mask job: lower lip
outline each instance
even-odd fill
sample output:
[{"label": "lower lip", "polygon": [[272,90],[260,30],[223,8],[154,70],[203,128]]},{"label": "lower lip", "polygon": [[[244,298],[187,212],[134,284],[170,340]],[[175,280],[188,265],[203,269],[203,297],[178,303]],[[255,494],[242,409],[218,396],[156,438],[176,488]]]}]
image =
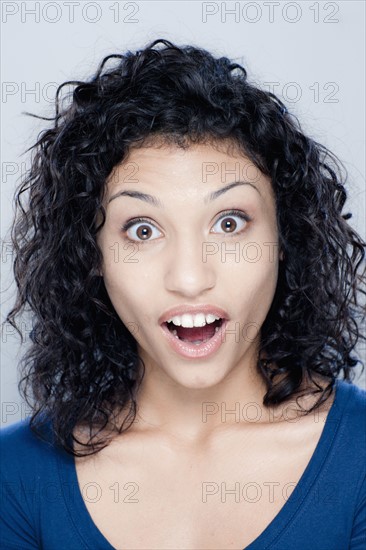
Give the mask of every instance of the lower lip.
[{"label": "lower lip", "polygon": [[171,333],[166,324],[161,325],[163,332],[174,351],[183,357],[188,358],[205,358],[214,354],[220,348],[224,341],[223,337],[227,323],[227,320],[223,320],[221,325],[218,330],[211,339],[196,345],[179,339]]}]

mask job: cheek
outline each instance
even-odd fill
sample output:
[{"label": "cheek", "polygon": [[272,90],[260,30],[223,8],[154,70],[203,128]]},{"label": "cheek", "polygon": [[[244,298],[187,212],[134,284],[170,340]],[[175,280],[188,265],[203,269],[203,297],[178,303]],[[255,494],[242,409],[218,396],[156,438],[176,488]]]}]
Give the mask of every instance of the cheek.
[{"label": "cheek", "polygon": [[224,270],[223,276],[222,280],[226,281],[225,286],[228,290],[228,298],[234,303],[238,303],[242,314],[244,313],[261,317],[266,314],[273,300],[277,284],[278,276],[278,254],[275,250],[264,247],[248,247],[246,255],[240,257],[240,263],[230,262],[230,270]]},{"label": "cheek", "polygon": [[133,323],[141,323],[147,321],[148,311],[148,307],[151,302],[151,297],[156,294],[156,289],[148,271],[141,262],[132,263],[124,262],[121,258],[119,262],[105,262],[104,269],[104,284],[110,299],[118,315],[124,324]]},{"label": "cheek", "polygon": [[278,269],[277,264],[273,263],[271,264],[258,262],[247,264],[242,270],[236,270],[235,276],[231,278],[232,284],[238,286],[232,290],[238,294],[239,287],[241,289],[241,293],[246,296],[250,300],[255,300],[256,297],[261,298],[267,295],[269,296],[273,293],[276,286],[278,274]]}]

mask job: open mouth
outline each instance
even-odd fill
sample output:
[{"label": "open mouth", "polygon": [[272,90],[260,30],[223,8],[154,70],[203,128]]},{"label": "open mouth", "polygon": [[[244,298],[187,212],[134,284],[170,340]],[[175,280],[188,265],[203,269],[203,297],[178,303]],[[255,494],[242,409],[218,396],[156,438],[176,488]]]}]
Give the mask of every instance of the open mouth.
[{"label": "open mouth", "polygon": [[218,319],[220,320],[216,320],[212,323],[209,323],[202,327],[185,327],[176,325],[172,322],[165,322],[163,323],[174,336],[180,340],[198,345],[209,340],[214,336],[221,326],[223,322],[222,318]]}]

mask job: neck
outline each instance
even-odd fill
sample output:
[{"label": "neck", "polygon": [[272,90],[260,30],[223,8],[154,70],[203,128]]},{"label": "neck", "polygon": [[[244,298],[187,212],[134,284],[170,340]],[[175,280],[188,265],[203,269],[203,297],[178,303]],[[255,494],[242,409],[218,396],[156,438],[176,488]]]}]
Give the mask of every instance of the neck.
[{"label": "neck", "polygon": [[259,423],[268,421],[270,410],[263,405],[263,397],[266,391],[266,387],[256,368],[256,354],[247,360],[247,364],[240,363],[218,384],[205,388],[189,388],[182,386],[166,375],[163,370],[152,364],[144,361],[146,369],[145,374],[137,395],[138,410],[136,427],[138,431],[154,431],[187,441],[203,440],[227,425],[237,425],[247,423]]}]

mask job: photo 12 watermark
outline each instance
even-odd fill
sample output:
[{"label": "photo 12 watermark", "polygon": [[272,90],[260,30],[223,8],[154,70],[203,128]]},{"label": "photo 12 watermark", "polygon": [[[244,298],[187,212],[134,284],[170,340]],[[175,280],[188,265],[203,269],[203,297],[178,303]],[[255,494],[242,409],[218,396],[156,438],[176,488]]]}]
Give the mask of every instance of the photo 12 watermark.
[{"label": "photo 12 watermark", "polygon": [[339,103],[340,91],[340,85],[335,81],[320,82],[315,81],[305,85],[295,81],[282,83],[277,81],[265,81],[259,85],[269,92],[278,96],[285,101],[291,104],[295,104],[301,100],[310,97],[313,102],[316,103],[332,104]]},{"label": "photo 12 watermark", "polygon": [[47,480],[34,478],[33,482],[25,481],[14,481],[8,480],[1,483],[2,502],[5,503],[7,499],[22,501],[26,502],[30,499],[39,502],[53,504],[60,502],[64,502],[64,498],[69,503],[78,501],[81,495],[84,502],[92,504],[95,504],[101,501],[116,504],[138,504],[140,501],[138,497],[140,486],[136,481],[115,481],[107,487],[102,486],[98,481],[91,481],[84,483],[60,481],[60,483],[53,480]]},{"label": "photo 12 watermark", "polygon": [[340,6],[338,2],[296,2],[262,1],[238,2],[202,2],[201,7],[201,21],[206,24],[212,22],[247,24],[268,23],[273,24],[277,22],[283,22],[287,24],[292,25],[303,21],[315,23],[334,24],[339,23],[339,18]]},{"label": "photo 12 watermark", "polygon": [[[271,423],[284,422],[295,423],[303,418],[303,414],[291,402],[281,409],[280,413],[275,413],[272,408],[266,408],[263,404],[252,401],[243,403],[238,401],[233,403],[208,401],[202,402],[201,413],[201,419],[203,423],[210,423],[210,421],[219,422],[225,424],[243,424],[247,423],[252,424],[258,423],[264,421]],[[317,423],[321,422],[325,423],[326,417],[320,415],[319,409],[315,409],[311,414],[313,418],[313,422]]]},{"label": "photo 12 watermark", "polygon": [[[201,483],[202,497],[202,503],[218,502],[223,504],[228,503],[248,503],[253,504],[264,501],[271,504],[279,501],[283,503],[288,501],[291,496],[291,501],[300,502],[305,498],[305,490],[308,495],[308,489],[295,482],[290,482],[282,483],[277,480],[260,482],[256,481],[243,482],[239,481],[205,481]],[[340,484],[332,482],[323,484],[318,483],[313,489],[310,498],[318,503],[336,503],[340,502],[342,497]]]},{"label": "photo 12 watermark", "polygon": [[142,4],[131,1],[126,2],[116,1],[111,2],[105,1],[49,1],[38,1],[34,2],[28,1],[3,1],[1,4],[1,19],[3,24],[14,22],[25,24],[30,23],[54,25],[61,22],[76,25],[81,23],[85,23],[91,25],[95,25],[101,22],[120,24],[136,24],[140,22],[140,12]]}]

